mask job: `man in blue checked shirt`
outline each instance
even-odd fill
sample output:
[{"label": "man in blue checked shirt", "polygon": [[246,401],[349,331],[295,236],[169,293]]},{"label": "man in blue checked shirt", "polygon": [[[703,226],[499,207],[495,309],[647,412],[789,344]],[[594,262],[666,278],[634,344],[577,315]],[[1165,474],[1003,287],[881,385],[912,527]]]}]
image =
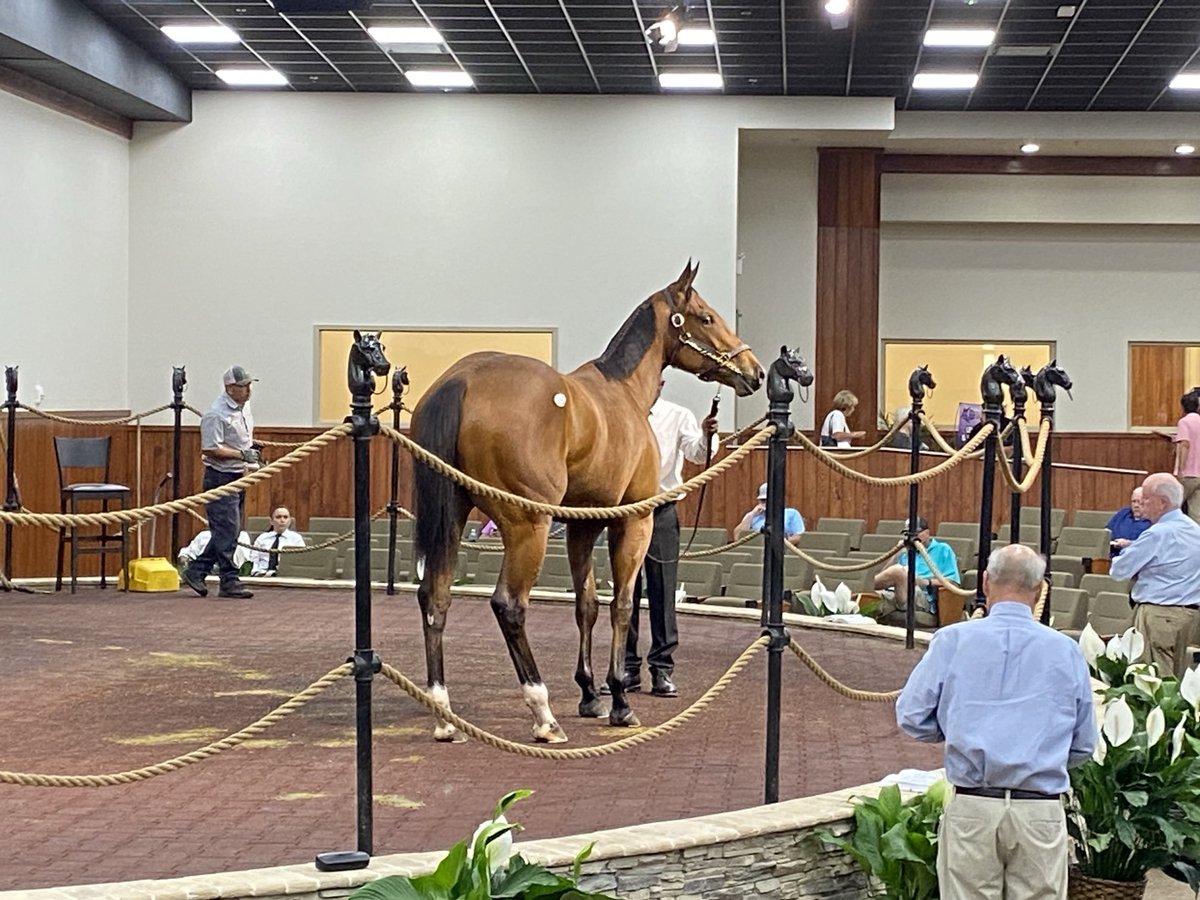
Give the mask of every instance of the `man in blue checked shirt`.
[{"label": "man in blue checked shirt", "polygon": [[1066,898],[1069,846],[1061,797],[1069,788],[1068,768],[1085,762],[1095,750],[1096,734],[1088,667],[1076,642],[1036,621],[1032,615],[1042,587],[1046,561],[1030,548],[1017,543],[992,551],[983,582],[989,615],[938,630],[903,690],[896,707],[897,724],[905,733],[923,742],[945,742],[945,774],[955,790],[940,823],[937,863],[942,898]]}]

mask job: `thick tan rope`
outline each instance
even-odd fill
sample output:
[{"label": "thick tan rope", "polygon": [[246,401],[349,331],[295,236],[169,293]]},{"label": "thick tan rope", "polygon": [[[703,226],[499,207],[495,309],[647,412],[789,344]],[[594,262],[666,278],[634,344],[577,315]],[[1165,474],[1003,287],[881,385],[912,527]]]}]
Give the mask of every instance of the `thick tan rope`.
[{"label": "thick tan rope", "polygon": [[1027,424],[1024,419],[1018,421],[1017,425],[1021,442],[1023,456],[1026,460],[1034,458],[1034,453],[1031,446]]},{"label": "thick tan rope", "polygon": [[429,709],[440,721],[453,725],[464,733],[496,749],[526,757],[545,759],[588,759],[614,754],[662,736],[676,729],[694,717],[710,704],[769,642],[767,636],[761,636],[746,648],[713,686],[687,708],[665,722],[616,741],[596,746],[567,749],[555,749],[511,741],[492,734],[476,726],[439,704],[425,691],[397,670],[387,664],[382,665],[382,674],[415,700]]},{"label": "thick tan rope", "polygon": [[962,448],[947,459],[929,469],[923,470],[915,474],[890,477],[874,477],[845,466],[833,455],[826,452],[800,431],[797,435],[803,445],[814,454],[819,461],[852,480],[875,485],[906,485],[923,482],[939,475],[958,465],[984,442],[995,426],[991,423],[986,423],[975,436]]},{"label": "thick tan rope", "polygon": [[[309,552],[332,546],[345,541],[355,535],[355,528],[319,543],[297,547],[259,548],[250,543],[245,543],[239,540],[236,545],[243,548],[260,552],[269,553],[292,554]],[[186,511],[195,519],[208,527],[207,518],[190,509]],[[378,520],[388,513],[386,505],[370,516],[371,521]],[[415,518],[413,514],[403,507],[399,507],[398,512],[401,516],[410,519]]]},{"label": "thick tan rope", "polygon": [[850,452],[839,451],[837,455],[838,459],[852,459],[866,456],[874,453],[885,446],[899,431],[907,419],[897,419],[886,434],[875,443],[869,447],[855,450]]},{"label": "thick tan rope", "polygon": [[976,591],[964,589],[950,581],[944,574],[939,571],[928,551],[919,540],[916,544],[916,549],[926,563],[934,578],[938,582],[940,587],[955,595],[962,597],[974,596]]},{"label": "thick tan rope", "polygon": [[346,663],[334,669],[252,724],[216,742],[208,744],[189,753],[138,769],[99,775],[57,775],[0,771],[0,783],[46,787],[101,787],[147,780],[204,760],[240,744],[290,715],[339,680],[352,673],[353,665]]},{"label": "thick tan rope", "polygon": [[721,445],[726,448],[730,448],[737,445],[746,435],[756,431],[762,425],[767,421],[768,416],[764,415],[747,426],[737,431],[721,441]]},{"label": "thick tan rope", "polygon": [[111,426],[128,424],[143,417],[147,417],[172,408],[171,404],[165,404],[150,410],[133,414],[127,417],[110,419],[76,419],[49,413],[22,403],[17,403],[18,408],[37,416],[51,421],[68,424],[91,426]]},{"label": "thick tan rope", "polygon": [[658,507],[677,500],[680,494],[690,493],[722,474],[754,449],[767,441],[776,428],[772,423],[763,428],[747,442],[728,456],[677,487],[638,502],[610,507],[570,507],[539,502],[511,493],[476,480],[389,426],[381,425],[380,432],[394,441],[409,452],[419,461],[475,494],[498,500],[528,511],[561,519],[612,519],[646,515]]},{"label": "thick tan rope", "polygon": [[892,548],[875,558],[851,565],[833,565],[808,554],[798,547],[785,541],[784,546],[790,552],[808,562],[816,568],[831,572],[849,572],[862,571],[876,566],[892,557],[905,545],[902,539]]},{"label": "thick tan rope", "polygon": [[819,679],[836,692],[850,699],[869,702],[892,702],[902,693],[899,689],[886,692],[865,691],[849,687],[840,682],[830,674],[809,654],[793,639],[789,637],[789,647],[800,659]]},{"label": "thick tan rope", "polygon": [[145,507],[101,513],[81,514],[0,512],[0,522],[18,525],[47,525],[51,527],[130,523],[170,513],[186,511],[221,497],[231,495],[271,477],[349,433],[353,427],[348,423],[343,423],[328,430],[309,441],[303,446],[270,463],[231,482],[206,492]]},{"label": "thick tan rope", "polygon": [[[927,414],[921,413],[921,422],[926,426],[927,432],[939,446],[942,452],[953,455],[956,451],[943,437],[932,419]],[[997,440],[1001,446],[1011,433],[1015,424],[1011,421],[1000,433]],[[985,452],[981,449],[974,452],[969,458],[981,458]],[[1027,457],[1032,458],[1032,452]]]},{"label": "thick tan rope", "polygon": [[1039,430],[1039,444],[1024,478],[1018,482],[1009,459],[1002,449],[997,456],[1001,473],[1005,481],[1013,492],[1024,493],[1030,489],[1041,471],[1049,444],[1050,419],[1042,419]]},{"label": "thick tan rope", "polygon": [[679,559],[694,559],[717,555],[745,544],[760,536],[759,532],[751,532],[735,540],[722,546],[686,552],[680,554]]}]

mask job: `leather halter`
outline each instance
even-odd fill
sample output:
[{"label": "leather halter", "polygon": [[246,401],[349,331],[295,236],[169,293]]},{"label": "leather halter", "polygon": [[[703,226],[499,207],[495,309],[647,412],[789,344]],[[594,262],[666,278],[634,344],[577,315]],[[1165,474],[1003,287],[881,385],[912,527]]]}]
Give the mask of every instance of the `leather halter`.
[{"label": "leather halter", "polygon": [[[668,364],[673,365],[680,346],[686,346],[713,364],[696,375],[703,380],[717,370],[723,368],[740,377],[744,377],[742,372],[733,364],[733,360],[742,353],[750,350],[749,345],[742,343],[728,352],[719,350],[710,344],[702,343],[684,329],[685,317],[681,312],[671,312],[669,319],[671,326],[677,330],[677,343]],[[668,290],[664,288],[663,293],[669,309],[673,306]]]}]

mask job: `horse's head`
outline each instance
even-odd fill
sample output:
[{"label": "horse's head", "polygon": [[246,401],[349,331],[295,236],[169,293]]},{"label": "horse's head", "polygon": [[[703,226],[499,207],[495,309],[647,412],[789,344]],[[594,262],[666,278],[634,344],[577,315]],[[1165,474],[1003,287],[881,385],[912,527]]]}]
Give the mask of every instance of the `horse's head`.
[{"label": "horse's head", "polygon": [[747,344],[743,343],[722,318],[700,295],[692,286],[699,267],[689,262],[678,279],[663,290],[668,309],[669,332],[666,346],[671,349],[667,364],[696,375],[703,381],[717,381],[734,389],[739,396],[746,396],[758,390],[764,379],[763,368]]},{"label": "horse's head", "polygon": [[380,341],[380,333],[362,333],[355,329],[354,334],[354,342],[351,353],[351,363],[370,373],[380,376],[386,376],[390,369],[390,364],[384,355],[384,347]]},{"label": "horse's head", "polygon": [[1056,387],[1062,387],[1071,398],[1072,381],[1066,371],[1059,367],[1055,358],[1050,363],[1043,367],[1034,378],[1034,391],[1040,403],[1053,405],[1056,400]]},{"label": "horse's head", "polygon": [[1000,405],[1004,399],[1001,385],[1007,385],[1011,388],[1015,385],[1023,385],[1023,380],[1020,373],[1006,356],[1000,355],[997,360],[986,368],[981,380],[981,395],[985,404],[991,404]]},{"label": "horse's head", "polygon": [[186,387],[187,382],[186,377],[185,367],[173,367],[172,378],[172,389],[175,394],[182,394]]},{"label": "horse's head", "polygon": [[1025,366],[1020,369],[1021,381],[1022,382],[1010,385],[1009,390],[1010,397],[1014,406],[1014,414],[1023,410],[1027,402],[1028,396],[1028,386],[1032,385],[1034,380],[1034,374],[1029,366]]},{"label": "horse's head", "polygon": [[787,382],[791,381],[806,389],[814,383],[814,376],[805,360],[798,350],[791,350],[785,345],[780,348],[780,356],[770,366],[768,377],[768,394],[773,400],[778,396],[786,393],[789,402],[793,396],[787,388]]},{"label": "horse's head", "polygon": [[926,394],[926,389],[931,390],[936,389],[936,384],[926,364],[912,371],[908,384],[908,389],[910,396],[914,401],[923,400]]}]

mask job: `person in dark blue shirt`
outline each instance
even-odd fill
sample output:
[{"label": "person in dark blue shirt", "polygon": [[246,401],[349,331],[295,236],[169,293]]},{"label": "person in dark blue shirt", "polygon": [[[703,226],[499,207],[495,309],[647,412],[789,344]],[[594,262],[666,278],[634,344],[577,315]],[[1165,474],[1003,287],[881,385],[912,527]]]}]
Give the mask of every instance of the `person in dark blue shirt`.
[{"label": "person in dark blue shirt", "polygon": [[1112,516],[1106,526],[1110,532],[1110,557],[1115,558],[1144,532],[1150,527],[1151,522],[1143,516],[1142,505],[1142,489],[1140,486],[1132,491],[1130,506],[1121,509]]}]

